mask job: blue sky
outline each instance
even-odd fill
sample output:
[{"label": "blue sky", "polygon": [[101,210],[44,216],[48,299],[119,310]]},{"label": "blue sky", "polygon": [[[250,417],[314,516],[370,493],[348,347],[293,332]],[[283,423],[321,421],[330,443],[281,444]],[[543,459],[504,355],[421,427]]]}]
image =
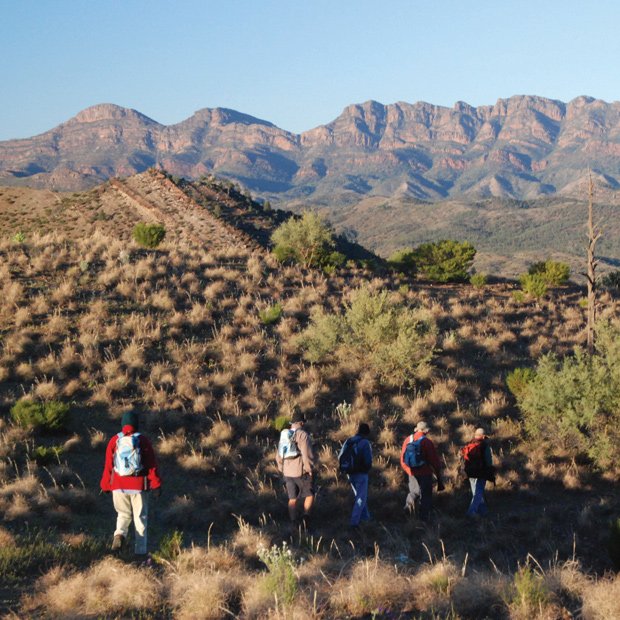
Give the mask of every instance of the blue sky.
[{"label": "blue sky", "polygon": [[589,2],[566,0],[442,0],[202,0],[0,0],[0,140],[31,136],[51,128],[92,104],[110,102],[136,109],[162,123],[173,125],[204,107],[229,107],[270,121],[287,130],[301,132],[335,119],[346,105],[374,99],[384,103],[425,101],[450,107],[459,99],[478,106],[517,94],[535,94],[566,101],[583,94],[611,101],[620,100],[620,81],[617,77],[620,58],[620,2],[604,0]]}]

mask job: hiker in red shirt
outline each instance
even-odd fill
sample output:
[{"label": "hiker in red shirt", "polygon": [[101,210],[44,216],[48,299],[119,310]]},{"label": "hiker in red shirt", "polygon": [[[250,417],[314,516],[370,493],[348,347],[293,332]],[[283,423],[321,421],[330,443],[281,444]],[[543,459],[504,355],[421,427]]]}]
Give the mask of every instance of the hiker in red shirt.
[{"label": "hiker in red shirt", "polygon": [[135,553],[137,557],[147,555],[148,492],[152,490],[159,496],[161,492],[161,480],[158,474],[155,456],[151,443],[146,437],[138,432],[139,423],[137,411],[129,411],[122,415],[121,423],[122,431],[110,439],[106,450],[105,463],[100,485],[102,492],[112,492],[114,507],[117,513],[117,521],[111,550],[120,551],[127,537],[129,528],[133,520],[135,531]]},{"label": "hiker in red shirt", "polygon": [[430,430],[427,422],[421,421],[416,425],[413,434],[406,437],[402,445],[400,465],[409,477],[409,494],[406,507],[413,506],[414,500],[419,496],[419,518],[425,522],[429,519],[432,508],[433,480],[433,473],[437,479],[437,490],[441,491],[445,488],[441,478],[441,464],[434,444],[427,436]]}]

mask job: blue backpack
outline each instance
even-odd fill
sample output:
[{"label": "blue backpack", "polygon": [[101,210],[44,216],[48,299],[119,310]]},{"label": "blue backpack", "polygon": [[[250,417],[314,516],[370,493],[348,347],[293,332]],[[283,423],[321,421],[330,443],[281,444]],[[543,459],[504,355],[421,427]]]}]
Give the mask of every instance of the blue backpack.
[{"label": "blue backpack", "polygon": [[342,446],[338,458],[340,471],[344,474],[367,473],[367,468],[363,460],[363,455],[358,447],[362,438],[353,438],[353,437],[346,440]]},{"label": "blue backpack", "polygon": [[422,456],[422,442],[426,437],[424,435],[415,441],[412,434],[409,439],[409,443],[407,444],[403,458],[404,463],[411,469],[420,467],[426,464],[426,462]]},{"label": "blue backpack", "polygon": [[114,470],[119,476],[137,476],[142,475],[142,460],[139,442],[139,433],[134,433],[131,435],[126,435],[119,433],[113,460]]}]

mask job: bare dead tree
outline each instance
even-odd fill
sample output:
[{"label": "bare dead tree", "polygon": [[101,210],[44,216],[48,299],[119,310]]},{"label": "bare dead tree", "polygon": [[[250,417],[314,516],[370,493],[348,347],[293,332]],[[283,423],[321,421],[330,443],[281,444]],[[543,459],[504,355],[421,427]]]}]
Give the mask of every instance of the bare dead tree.
[{"label": "bare dead tree", "polygon": [[589,177],[588,223],[587,269],[586,277],[587,281],[587,348],[589,354],[593,354],[595,343],[596,299],[597,295],[597,286],[596,269],[598,262],[595,257],[595,247],[597,242],[601,235],[600,229],[594,226],[593,219],[593,198],[594,192],[592,176],[590,172]]}]

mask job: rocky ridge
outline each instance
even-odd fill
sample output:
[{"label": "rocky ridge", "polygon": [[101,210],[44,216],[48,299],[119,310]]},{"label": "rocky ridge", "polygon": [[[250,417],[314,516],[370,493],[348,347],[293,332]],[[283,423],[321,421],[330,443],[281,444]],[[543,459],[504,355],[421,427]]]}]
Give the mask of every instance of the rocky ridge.
[{"label": "rocky ridge", "polygon": [[228,109],[203,109],[178,124],[165,126],[137,112],[111,104],[94,105],[52,130],[31,138],[0,142],[0,184],[79,190],[114,176],[128,176],[151,167],[161,167],[176,175],[195,178],[214,173],[229,178],[282,203],[306,198],[327,205],[335,201],[352,203],[366,196],[404,196],[432,202],[457,197],[477,198],[492,197],[526,199],[555,194],[572,195],[582,194],[582,182],[590,168],[598,175],[599,185],[612,192],[620,185],[620,105],[582,96],[567,103],[534,96],[518,96],[498,100],[495,105],[474,107],[459,101],[451,108],[421,102],[384,105],[374,101],[348,106],[335,121],[296,135],[265,121]]}]

